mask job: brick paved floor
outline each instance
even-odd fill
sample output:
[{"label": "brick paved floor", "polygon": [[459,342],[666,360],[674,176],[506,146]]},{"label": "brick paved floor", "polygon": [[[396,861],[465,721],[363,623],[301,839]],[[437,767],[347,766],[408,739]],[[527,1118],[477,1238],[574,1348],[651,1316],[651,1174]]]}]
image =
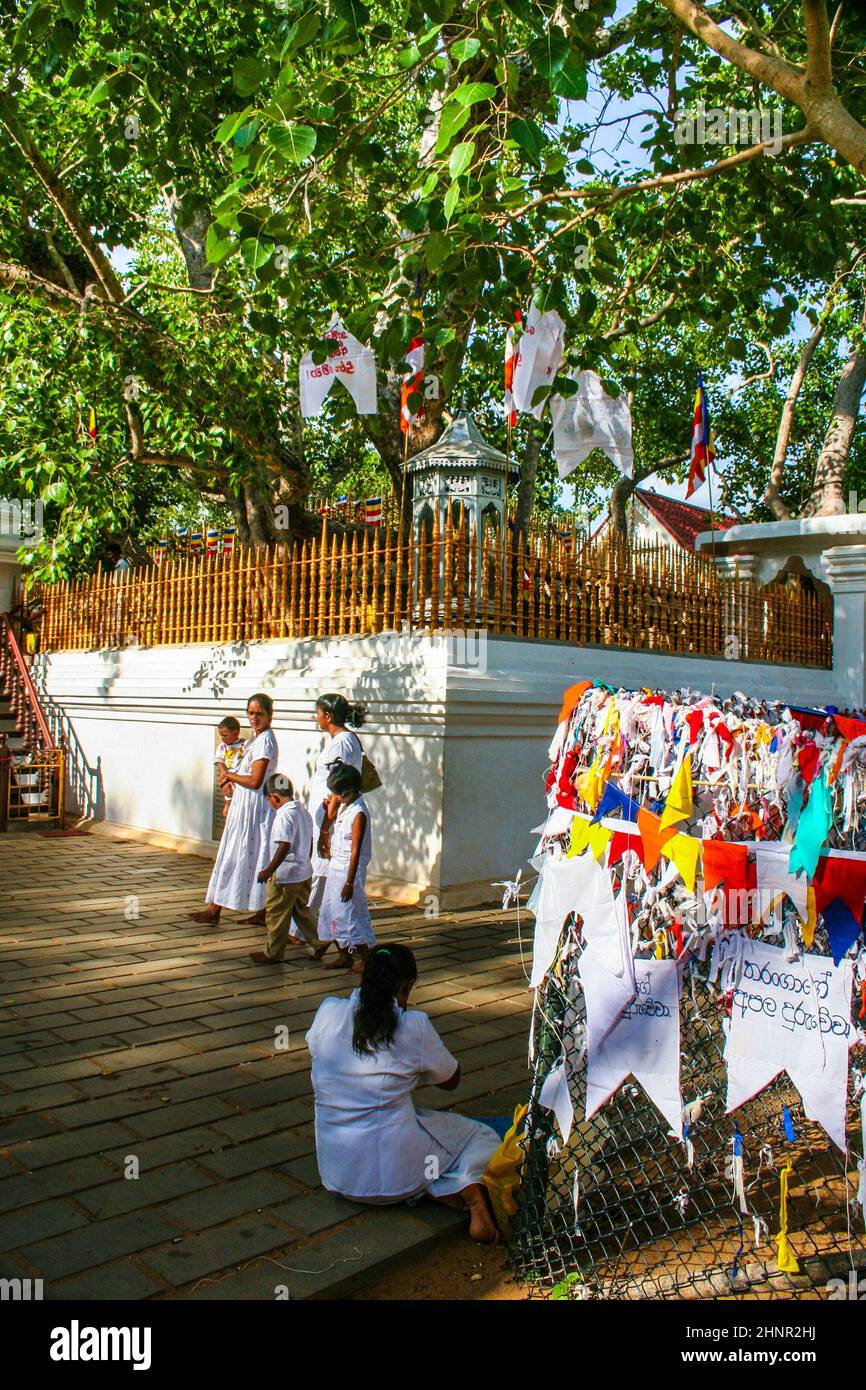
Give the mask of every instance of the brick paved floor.
[{"label": "brick paved floor", "polygon": [[[0,1277],[42,1277],[46,1299],[236,1298],[273,1300],[278,1284],[293,1298],[336,1296],[381,1272],[393,1258],[420,1250],[462,1220],[458,1214],[426,1201],[413,1208],[365,1209],[328,1195],[321,1187],[316,1166],[306,1030],[324,994],[349,992],[353,982],[294,955],[283,968],[253,966],[246,953],[262,943],[262,929],[240,926],[237,914],[225,914],[219,930],[189,923],[184,914],[201,904],[211,865],[198,858],[100,836],[53,838],[9,833],[0,840]],[[428,1087],[416,1094],[420,1104],[482,1115],[505,1114],[526,1097],[528,998],[513,913],[465,911],[429,920],[414,910],[379,904],[373,912],[377,935],[412,945],[421,971],[413,1002],[427,1010],[463,1068],[463,1081],[452,1095]]]}]

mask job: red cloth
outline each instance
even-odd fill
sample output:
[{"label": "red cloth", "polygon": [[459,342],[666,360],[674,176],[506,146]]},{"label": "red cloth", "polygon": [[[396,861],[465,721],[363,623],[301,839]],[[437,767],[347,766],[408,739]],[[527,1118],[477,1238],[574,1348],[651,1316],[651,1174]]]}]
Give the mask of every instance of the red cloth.
[{"label": "red cloth", "polygon": [[862,920],[864,905],[866,901],[866,861],[843,859],[822,855],[819,859],[812,885],[815,891],[816,910],[821,913],[835,899],[840,899],[849,909],[858,922]]},{"label": "red cloth", "polygon": [[575,788],[571,780],[578,764],[579,752],[576,747],[565,753],[557,785],[557,801],[559,805],[571,810],[577,809]]},{"label": "red cloth", "polygon": [[838,715],[834,715],[833,718],[839,731],[843,738],[849,741],[860,736],[866,735],[866,721],[861,720],[848,716]]},{"label": "red cloth", "polygon": [[608,850],[608,865],[612,867],[620,861],[625,850],[632,849],[637,853],[641,863],[645,865],[644,848],[640,833],[631,833],[623,831],[614,831],[610,840]]},{"label": "red cloth", "polygon": [[[643,846],[643,855],[642,860],[648,872],[652,872],[658,864],[661,854],[661,845],[672,835],[660,834],[661,817],[641,807],[637,813],[637,822]],[[671,834],[676,833],[676,827],[671,827]]]},{"label": "red cloth", "polygon": [[810,785],[814,779],[817,772],[820,759],[820,749],[812,742],[802,744],[798,751],[798,765],[800,773],[806,785]]},{"label": "red cloth", "polygon": [[697,709],[689,712],[684,718],[689,730],[689,741],[691,745],[695,743],[703,727],[704,718],[703,715],[703,710]]},{"label": "red cloth", "polygon": [[[724,883],[724,921],[729,926],[741,926],[752,920],[755,914],[757,881],[756,864],[749,859],[748,847],[742,843],[703,839],[702,844],[702,858],[704,887],[707,892]],[[746,893],[745,901],[740,895]]]}]

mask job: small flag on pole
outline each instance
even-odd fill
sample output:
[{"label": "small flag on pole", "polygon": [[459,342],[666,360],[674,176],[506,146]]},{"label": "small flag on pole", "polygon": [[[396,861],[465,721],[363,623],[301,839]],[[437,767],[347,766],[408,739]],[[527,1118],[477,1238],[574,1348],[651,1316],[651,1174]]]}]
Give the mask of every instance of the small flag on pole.
[{"label": "small flag on pole", "polygon": [[230,555],[233,549],[235,537],[235,533],[234,528],[225,532],[222,539],[223,545],[223,551],[224,555]]},{"label": "small flag on pole", "polygon": [[202,542],[202,536],[200,532],[195,532],[190,534],[190,551],[193,553],[197,553],[200,551]]},{"label": "small flag on pole", "polygon": [[424,338],[415,337],[405,355],[405,360],[411,370],[404,375],[401,393],[400,429],[406,434],[416,418],[422,414],[422,389],[424,370]]},{"label": "small flag on pole", "polygon": [[156,562],[158,565],[162,563],[165,557],[167,551],[168,543],[167,539],[161,539],[157,541],[157,548],[155,558]]},{"label": "small flag on pole", "polygon": [[513,391],[513,380],[517,357],[516,338],[516,327],[522,323],[522,317],[521,313],[518,309],[515,313],[515,323],[509,327],[506,334],[504,366],[504,412],[506,423],[512,429],[517,421],[517,412],[514,404]]},{"label": "small flag on pole", "polygon": [[715,455],[712,445],[709,414],[702,375],[699,371],[692,427],[692,433],[688,482],[686,499],[704,483],[708,464],[713,462]]},{"label": "small flag on pole", "polygon": [[209,529],[207,533],[206,552],[208,558],[216,556],[218,547],[218,532],[214,529]]},{"label": "small flag on pole", "polygon": [[365,516],[365,524],[369,526],[380,526],[382,517],[382,506],[380,497],[366,499]]}]

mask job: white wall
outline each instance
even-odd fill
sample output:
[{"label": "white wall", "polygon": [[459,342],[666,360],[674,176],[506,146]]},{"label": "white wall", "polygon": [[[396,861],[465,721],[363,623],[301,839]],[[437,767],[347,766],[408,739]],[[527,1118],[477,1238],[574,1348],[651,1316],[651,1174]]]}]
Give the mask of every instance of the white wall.
[{"label": "white wall", "polygon": [[179,646],[91,653],[68,652],[39,656],[35,675],[53,704],[64,712],[89,764],[101,770],[100,816],[110,826],[125,827],[200,853],[213,853],[211,834],[214,728],[221,715],[233,713],[243,720],[247,698],[261,688],[276,700],[274,727],[280,747],[280,767],[304,790],[322,741],[312,716],[317,695],[333,690],[368,704],[369,722],[361,737],[385,784],[370,798],[375,842],[370,886],[410,902],[433,892],[443,906],[493,899],[490,882],[512,876],[531,850],[530,829],[543,816],[546,755],[564,689],[579,679],[597,678],[616,686],[672,689],[683,685],[723,695],[740,689],[756,697],[820,704],[834,700],[833,672],[495,638],[478,647],[438,636],[382,635],[216,647]]}]

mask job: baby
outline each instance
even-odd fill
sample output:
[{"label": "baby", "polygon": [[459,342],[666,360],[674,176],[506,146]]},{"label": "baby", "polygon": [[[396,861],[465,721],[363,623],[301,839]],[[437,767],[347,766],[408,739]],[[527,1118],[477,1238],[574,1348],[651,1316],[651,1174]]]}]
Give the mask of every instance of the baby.
[{"label": "baby", "polygon": [[[239,721],[233,716],[227,716],[218,723],[218,731],[221,740],[214,757],[214,764],[223,766],[229,771],[236,771],[240,764],[248,741],[240,737],[241,730]],[[224,789],[223,817],[227,815],[233,787],[229,782]]]}]

